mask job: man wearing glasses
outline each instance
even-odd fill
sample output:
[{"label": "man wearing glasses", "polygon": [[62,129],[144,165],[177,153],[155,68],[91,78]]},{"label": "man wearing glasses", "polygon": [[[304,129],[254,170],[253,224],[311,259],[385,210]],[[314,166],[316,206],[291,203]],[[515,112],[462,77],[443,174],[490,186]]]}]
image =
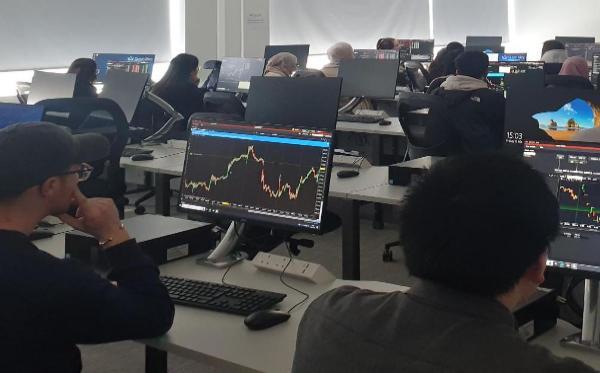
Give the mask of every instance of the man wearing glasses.
[{"label": "man wearing glasses", "polygon": [[[14,124],[0,131],[0,336],[0,372],[81,372],[81,357],[76,344],[92,344],[131,339],[148,338],[164,334],[171,326],[175,309],[159,279],[159,272],[150,259],[145,256],[121,224],[116,207],[111,199],[87,198],[78,189],[78,181],[87,180],[93,169],[84,163],[104,159],[109,153],[109,143],[103,136],[91,134],[74,136],[60,127],[45,123]],[[28,237],[40,221],[48,215],[58,216],[66,223],[95,237],[106,253],[112,269],[107,280],[90,271],[67,260],[59,260],[37,249]],[[66,213],[76,207],[74,217]]]}]

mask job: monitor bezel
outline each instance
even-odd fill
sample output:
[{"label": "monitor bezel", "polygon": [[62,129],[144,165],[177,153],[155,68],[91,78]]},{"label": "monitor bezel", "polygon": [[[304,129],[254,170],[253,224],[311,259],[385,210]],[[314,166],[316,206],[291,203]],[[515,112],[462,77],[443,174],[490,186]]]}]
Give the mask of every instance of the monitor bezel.
[{"label": "monitor bezel", "polygon": [[[244,121],[220,120],[211,120],[204,118],[195,118],[193,115],[188,122],[188,139],[191,135],[192,124],[193,120],[199,120],[211,123],[220,124],[227,124],[253,127],[293,129],[302,129],[316,131],[324,131],[332,134],[330,142],[327,164],[327,169],[324,187],[325,194],[323,200],[319,226],[315,229],[303,226],[282,223],[257,219],[245,219],[225,213],[216,213],[187,208],[182,206],[183,190],[184,184],[182,180],[180,187],[177,206],[179,211],[190,213],[215,219],[226,219],[279,230],[289,232],[301,233],[322,234],[324,230],[324,220],[326,216],[329,196],[329,190],[331,175],[333,171],[333,157],[336,132],[329,129],[323,128],[277,125],[272,124],[268,125],[252,123]],[[188,141],[185,154],[182,175],[183,179],[187,165],[189,149],[192,141]]]}]

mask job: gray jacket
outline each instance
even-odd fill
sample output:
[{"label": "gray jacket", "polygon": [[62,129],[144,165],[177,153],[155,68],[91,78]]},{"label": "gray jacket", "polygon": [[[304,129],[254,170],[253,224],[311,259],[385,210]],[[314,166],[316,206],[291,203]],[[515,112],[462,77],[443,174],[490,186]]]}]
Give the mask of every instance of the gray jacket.
[{"label": "gray jacket", "polygon": [[293,373],[336,373],[367,372],[440,373],[444,372],[479,373],[511,372],[536,373],[574,373],[595,372],[591,368],[574,359],[561,359],[554,356],[546,349],[528,344],[515,332],[513,315],[501,304],[495,300],[469,295],[427,282],[421,281],[406,293],[376,293],[351,287],[343,287],[325,294],[311,304],[300,324],[293,368]]}]

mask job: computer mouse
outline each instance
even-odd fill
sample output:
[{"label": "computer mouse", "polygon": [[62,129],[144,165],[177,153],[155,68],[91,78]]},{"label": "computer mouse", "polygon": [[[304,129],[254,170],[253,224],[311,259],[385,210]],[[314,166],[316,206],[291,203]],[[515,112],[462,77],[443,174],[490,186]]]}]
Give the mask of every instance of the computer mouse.
[{"label": "computer mouse", "polygon": [[337,172],[337,176],[340,178],[349,178],[358,176],[360,174],[359,171],[353,170],[343,170]]},{"label": "computer mouse", "polygon": [[382,126],[387,126],[391,125],[391,121],[389,121],[384,119],[380,121],[379,120],[379,125]]},{"label": "computer mouse", "polygon": [[45,229],[36,228],[29,236],[30,240],[34,241],[37,240],[48,238],[52,237],[55,234],[50,231]]},{"label": "computer mouse", "polygon": [[153,158],[155,157],[151,154],[137,154],[132,156],[131,155],[131,160],[134,161],[147,161],[155,159]]},{"label": "computer mouse", "polygon": [[250,330],[261,330],[266,329],[284,322],[288,320],[291,315],[285,312],[274,310],[260,310],[262,311],[257,311],[249,315],[245,318],[244,323]]}]

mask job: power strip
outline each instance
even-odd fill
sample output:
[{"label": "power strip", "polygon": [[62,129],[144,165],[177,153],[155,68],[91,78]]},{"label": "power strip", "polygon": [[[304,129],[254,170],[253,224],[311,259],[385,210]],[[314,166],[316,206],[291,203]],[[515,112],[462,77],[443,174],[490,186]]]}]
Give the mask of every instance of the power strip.
[{"label": "power strip", "polygon": [[[321,265],[296,259],[292,259],[291,264],[286,268],[285,276],[287,276],[301,280],[307,281],[316,284],[322,284],[331,282],[335,280],[335,276]],[[252,261],[253,265],[259,270],[269,272],[280,274],[285,269],[291,259],[288,257],[276,255],[263,252],[259,252]]]}]

